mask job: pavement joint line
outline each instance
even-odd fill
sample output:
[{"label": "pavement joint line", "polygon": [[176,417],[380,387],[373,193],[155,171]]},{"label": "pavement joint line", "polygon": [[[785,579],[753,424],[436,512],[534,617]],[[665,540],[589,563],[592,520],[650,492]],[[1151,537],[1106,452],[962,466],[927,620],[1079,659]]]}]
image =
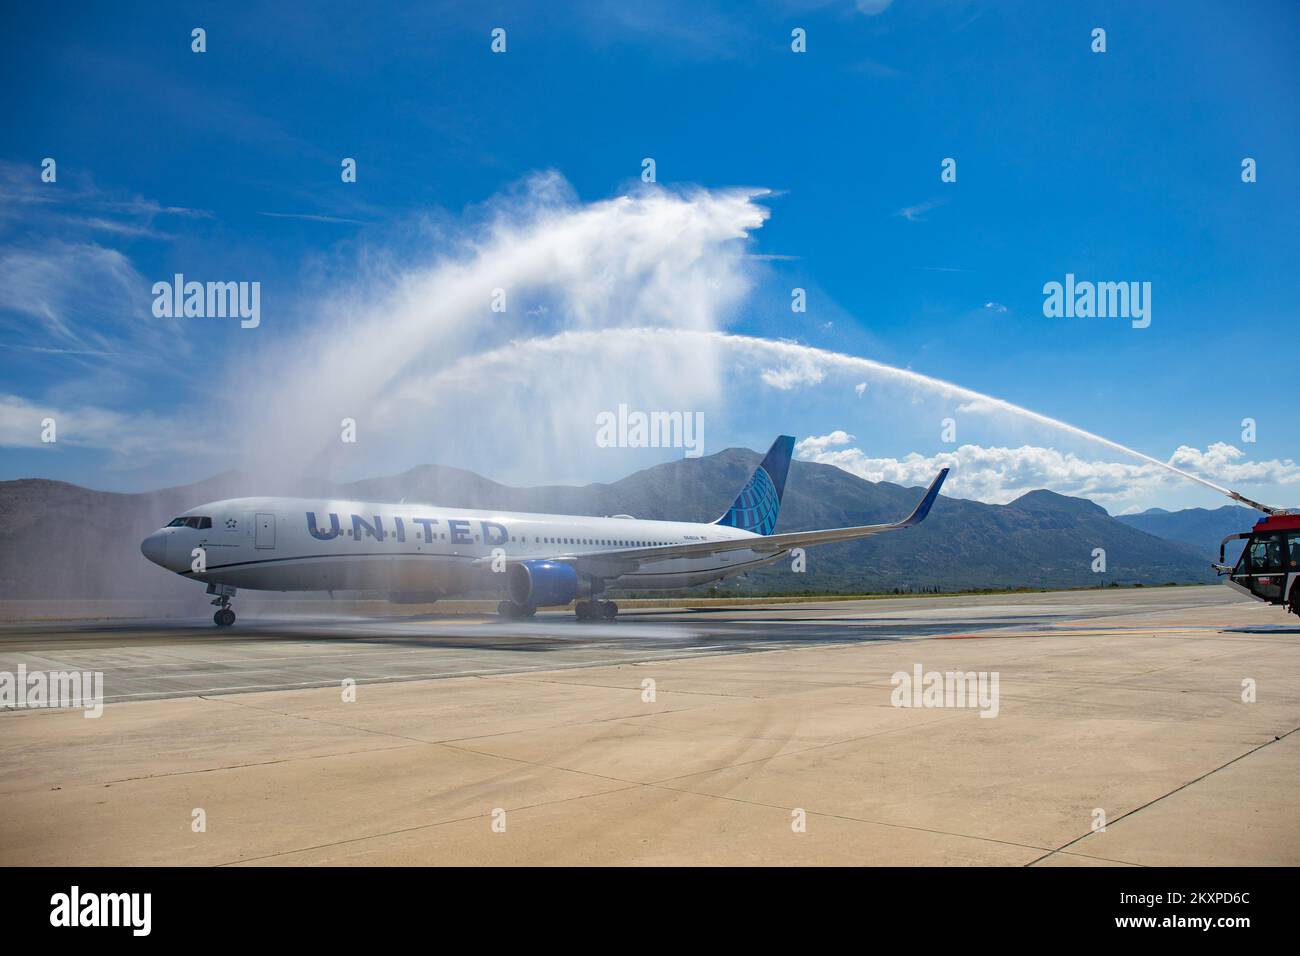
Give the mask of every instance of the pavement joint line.
[{"label": "pavement joint line", "polygon": [[[642,691],[640,687],[632,688],[615,685],[574,681],[544,680],[528,675],[504,675],[513,682],[521,682],[546,684],[558,687],[584,687],[608,690],[620,690],[630,694],[638,694]],[[765,698],[744,695],[682,690],[663,690],[664,693],[742,700],[760,700]]]},{"label": "pavement joint line", "polygon": [[[1022,843],[966,833],[863,818],[845,814],[814,810],[807,810],[808,815],[897,829],[902,829],[939,835],[973,840],[1032,850],[1042,850],[1047,848],[1034,844]],[[669,787],[659,784],[649,784],[645,786],[669,791],[713,798],[760,808],[790,811],[793,807],[765,803],[727,795],[696,791],[684,788]]]},{"label": "pavement joint line", "polygon": [[809,745],[803,748],[737,762],[699,771],[676,775],[648,782],[652,785],[665,785],[673,781],[708,774],[715,774],[773,760],[779,758],[783,759],[803,755],[820,749],[863,741],[868,739],[959,719],[965,715],[958,713],[954,713],[927,720],[919,724],[888,728],[870,733]]},{"label": "pavement joint line", "polygon": [[[390,747],[364,748],[355,750],[335,751],[323,754],[306,754],[267,760],[222,766],[217,766],[127,777],[59,788],[63,790],[70,790],[78,786],[90,788],[105,787],[127,783],[168,779],[177,777],[207,774],[279,765],[303,761],[379,753],[412,748],[421,742],[398,744]],[[41,788],[31,788],[27,790],[9,791],[10,793],[35,792]]]},{"label": "pavement joint line", "polygon": [[[415,744],[432,746],[443,745],[445,741],[413,737],[396,733],[327,720],[305,714],[288,713],[231,699],[219,698],[211,698],[212,700],[266,713],[271,713],[283,717],[299,719],[331,727],[382,736]],[[363,753],[369,751],[357,751]]]},{"label": "pavement joint line", "polygon": [[1053,852],[1064,856],[1093,861],[1122,864],[1128,866],[1144,868],[1149,868],[1148,864],[1141,863],[1134,861],[1099,856],[1095,856],[1081,853],[1061,850]]},{"label": "pavement joint line", "polygon": [[508,730],[489,733],[431,739],[425,742],[452,745],[464,742],[484,740],[524,733],[532,733],[536,732],[623,720],[637,720],[660,715],[692,712],[693,708],[680,708],[643,715],[626,715],[604,718],[580,718],[548,724],[540,727],[517,730]]},{"label": "pavement joint line", "polygon": [[1141,678],[1154,674],[1175,671],[1192,665],[1205,663],[1227,657],[1239,656],[1238,650],[1234,648],[1221,654],[1213,655],[1208,655],[1204,657],[1181,661],[1161,667],[1153,668],[1133,674],[1129,679]]},{"label": "pavement joint line", "polygon": [[[479,813],[457,818],[402,828],[326,843],[312,845],[279,851],[271,854],[214,864],[217,868],[267,860],[284,856],[375,840],[404,833],[411,833],[481,819],[489,818],[490,814]],[[604,795],[638,789],[638,784],[590,794],[582,794],[516,807],[502,808],[510,812],[516,813]]]},{"label": "pavement joint line", "polygon": [[[293,682],[285,684],[241,685],[227,687],[190,689],[186,692],[142,692],[130,694],[105,695],[105,703],[127,703],[136,702],[135,698],[148,699],[164,699],[187,698],[296,689],[309,689],[336,686],[341,678]],[[625,658],[617,660],[587,661],[563,665],[549,662],[534,669],[521,669],[509,667],[498,670],[480,668],[469,671],[438,672],[410,675],[389,675],[373,678],[365,678],[357,683],[375,684],[427,680],[438,680],[456,677],[484,677],[507,676],[537,672],[541,673],[629,663]],[[690,658],[675,657],[674,661]]]},{"label": "pavement joint line", "polygon": [[[441,746],[467,753],[493,758],[510,760],[557,771],[583,774],[617,782],[635,783],[624,779],[575,768],[554,766],[520,759],[457,745],[457,743],[517,733],[522,731],[512,731],[501,734],[482,735],[431,740],[332,722],[302,714],[289,714],[232,700],[220,700],[223,702],[285,717],[293,717],[343,729],[356,730],[427,746]],[[538,731],[570,726],[578,726],[591,721],[580,719],[572,722],[548,725]],[[309,755],[299,758],[285,758],[285,762],[296,759],[317,759],[325,755]],[[398,748],[382,748],[386,750]],[[364,753],[370,751],[358,751]]]},{"label": "pavement joint line", "polygon": [[[1105,824],[1110,827],[1175,794],[1180,792],[1251,755],[1294,734],[1300,727],[1294,727],[1280,735],[1274,735],[1273,739],[1264,742],[1187,782],[1128,811]],[[1092,830],[1050,851],[1043,856],[1024,865],[1031,866],[1057,853],[1063,852],[1067,848],[1096,834]]]},{"label": "pavement joint line", "polygon": [[441,742],[441,746],[476,756],[493,758],[530,767],[564,773],[571,773],[611,782],[627,784],[633,786],[643,786],[642,782],[578,768],[559,766],[540,761],[532,761],[510,755],[495,753],[461,745],[461,741],[471,741],[477,738],[457,738],[453,740]]},{"label": "pavement joint line", "polygon": [[[364,657],[391,657],[392,650],[380,650],[371,652],[342,651],[336,654],[307,657],[291,657],[287,655],[278,657],[256,658],[240,658],[232,655],[229,663],[219,660],[206,660],[177,659],[174,666],[181,667],[198,665],[216,667],[227,667],[241,666],[245,664],[294,665],[305,662],[328,661],[342,659],[353,660]],[[158,663],[140,662],[140,663],[115,665],[115,669],[122,670],[144,668],[159,668]],[[205,676],[205,672],[193,672],[192,676]],[[250,671],[261,669],[256,667],[249,667]],[[412,649],[410,653],[418,653],[417,649]],[[71,667],[65,669],[85,669]]]},{"label": "pavement joint line", "polygon": [[[496,757],[540,769],[580,774],[615,783],[623,783],[627,786],[588,794],[580,794],[513,808],[505,808],[510,812],[519,812],[637,790],[655,790],[735,803],[765,809],[788,810],[792,808],[722,795],[669,786],[656,782],[631,781],[617,777],[495,754],[485,754],[479,751],[447,745],[473,755]],[[404,828],[328,843],[296,848],[262,856],[216,864],[222,866],[261,861],[287,855],[334,847],[484,818],[491,814],[479,814]],[[862,824],[909,830],[1033,850],[1045,850],[1045,847],[956,832],[867,819],[820,811],[808,811],[813,815]]]}]

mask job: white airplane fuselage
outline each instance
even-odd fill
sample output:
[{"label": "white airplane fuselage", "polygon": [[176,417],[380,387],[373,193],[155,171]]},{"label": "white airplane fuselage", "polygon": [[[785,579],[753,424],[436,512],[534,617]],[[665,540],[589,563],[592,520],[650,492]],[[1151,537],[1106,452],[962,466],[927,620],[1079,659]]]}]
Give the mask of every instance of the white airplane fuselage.
[{"label": "white airplane fuselage", "polygon": [[140,549],[151,562],[209,585],[219,627],[236,621],[230,599],[238,589],[293,591],[379,591],[398,601],[419,600],[486,590],[504,593],[497,612],[507,618],[531,617],[539,608],[573,605],[578,620],[613,619],[618,612],[616,603],[600,598],[607,588],[672,589],[707,583],[774,563],[807,547],[908,529],[925,519],[949,470],[942,468],[913,512],[898,522],[776,533],[779,510],[795,442],[793,435],[779,435],[721,518],[709,523],[456,509],[432,505],[295,498],[240,498],[213,502],[193,509],[145,539]]},{"label": "white airplane fuselage", "polygon": [[[254,590],[295,591],[371,590],[449,595],[504,586],[506,563],[656,546],[763,537],[752,532],[722,525],[612,517],[593,517],[451,509],[440,506],[294,498],[238,498],[197,506],[146,539],[141,549],[151,561],[194,580]],[[788,551],[758,553],[743,549],[698,556],[668,558],[641,564],[634,572],[603,582],[640,589],[679,588],[709,582],[780,560]],[[186,519],[202,528],[176,524]]]}]

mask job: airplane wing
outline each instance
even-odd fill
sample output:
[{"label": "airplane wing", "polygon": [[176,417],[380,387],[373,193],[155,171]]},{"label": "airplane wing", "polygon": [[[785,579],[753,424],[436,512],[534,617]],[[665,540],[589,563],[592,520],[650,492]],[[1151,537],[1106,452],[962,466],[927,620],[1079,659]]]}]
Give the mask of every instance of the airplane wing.
[{"label": "airplane wing", "polygon": [[740,550],[748,550],[773,555],[796,548],[856,539],[910,527],[919,523],[927,516],[950,469],[944,467],[930,485],[921,501],[907,517],[898,522],[822,530],[806,531],[651,547],[556,556],[555,560],[573,564],[581,573],[608,577],[629,573],[644,563]]}]

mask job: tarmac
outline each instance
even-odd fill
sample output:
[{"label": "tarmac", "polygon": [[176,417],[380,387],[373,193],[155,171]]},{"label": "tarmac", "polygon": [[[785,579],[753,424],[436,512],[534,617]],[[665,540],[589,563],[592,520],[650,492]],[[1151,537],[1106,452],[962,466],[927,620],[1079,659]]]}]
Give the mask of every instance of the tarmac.
[{"label": "tarmac", "polygon": [[[1217,586],[626,610],[615,623],[578,623],[561,611],[516,623],[476,614],[277,614],[269,603],[228,631],[206,621],[47,621],[0,625],[0,673],[102,672],[103,716],[88,720],[81,708],[25,708],[0,711],[0,865],[376,865],[1294,865],[1300,862],[1300,619]],[[972,693],[927,695],[903,685],[921,668],[922,681]]]}]

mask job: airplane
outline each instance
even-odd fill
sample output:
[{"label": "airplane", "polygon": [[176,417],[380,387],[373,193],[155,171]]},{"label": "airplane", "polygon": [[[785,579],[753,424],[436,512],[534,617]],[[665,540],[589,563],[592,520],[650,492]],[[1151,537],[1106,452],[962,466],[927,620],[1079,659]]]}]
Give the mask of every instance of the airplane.
[{"label": "airplane", "polygon": [[795,439],[780,435],[726,512],[712,523],[645,520],[626,515],[596,517],[451,509],[438,506],[292,498],[240,498],[212,502],[189,510],[143,540],[140,549],[147,559],[180,575],[207,584],[217,626],[230,626],[236,621],[231,601],[238,589],[296,591],[380,590],[401,601],[407,596],[430,600],[481,589],[505,593],[497,612],[509,620],[533,616],[539,607],[562,607],[574,602],[578,620],[615,619],[618,605],[602,598],[608,588],[675,589],[714,581],[776,562],[797,549],[913,527],[926,518],[950,469],[942,469],[910,515],[894,523],[774,534]]}]

